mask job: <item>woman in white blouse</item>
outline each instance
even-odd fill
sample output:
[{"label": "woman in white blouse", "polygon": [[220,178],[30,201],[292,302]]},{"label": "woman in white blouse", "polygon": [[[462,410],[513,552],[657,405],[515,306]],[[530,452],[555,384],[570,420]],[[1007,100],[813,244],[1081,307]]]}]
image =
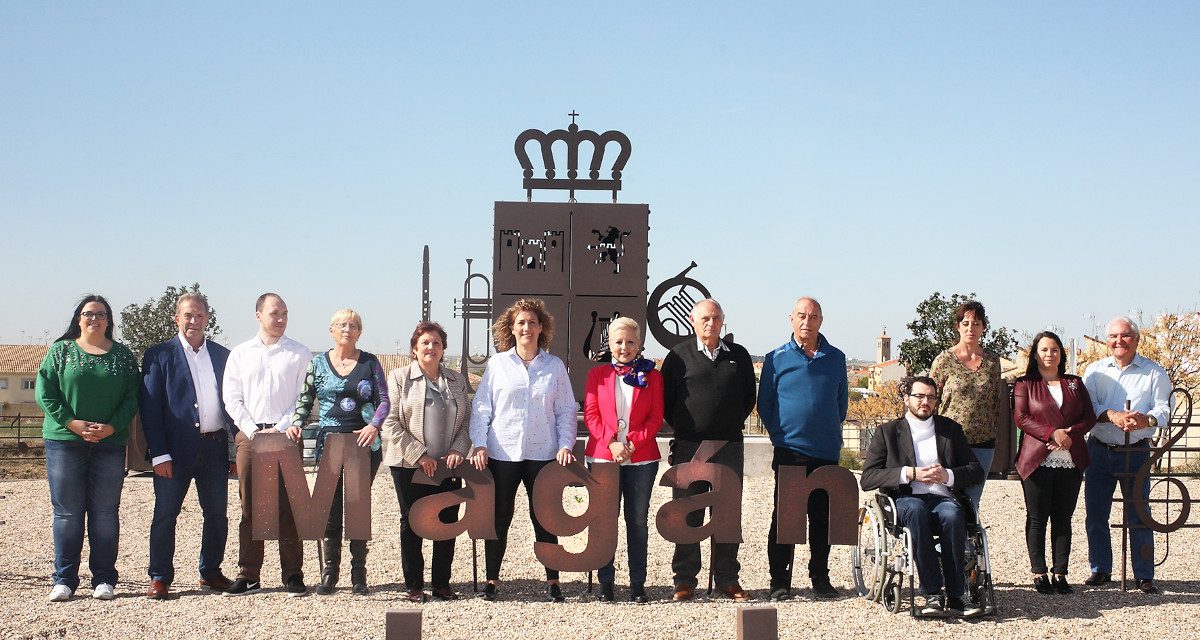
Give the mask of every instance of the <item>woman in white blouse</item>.
[{"label": "woman in white blouse", "polygon": [[[564,465],[574,461],[571,451],[576,439],[576,406],[566,367],[561,360],[546,351],[553,337],[553,321],[540,299],[520,299],[502,313],[492,330],[498,353],[490,359],[474,399],[470,417],[471,461],[478,469],[488,468],[494,477],[497,539],[485,541],[486,583],[481,596],[486,600],[496,600],[500,569],[507,545],[507,534],[513,515],[518,485],[523,483],[530,503],[530,514],[537,542],[557,543],[557,538],[542,527],[533,511],[532,496],[534,482],[542,467],[555,460]],[[546,600],[553,602],[565,601],[558,581],[558,571],[547,568]]]}]

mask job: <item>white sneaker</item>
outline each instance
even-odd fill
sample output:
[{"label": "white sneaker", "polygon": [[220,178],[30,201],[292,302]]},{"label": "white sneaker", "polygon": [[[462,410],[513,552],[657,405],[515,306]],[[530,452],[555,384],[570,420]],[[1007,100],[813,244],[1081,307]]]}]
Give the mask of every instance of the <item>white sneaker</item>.
[{"label": "white sneaker", "polygon": [[105,583],[97,584],[93,589],[93,598],[99,600],[111,600],[115,597],[114,588],[112,585]]},{"label": "white sneaker", "polygon": [[73,591],[68,586],[61,584],[56,584],[52,589],[49,595],[49,602],[64,602],[69,600],[73,596]]}]

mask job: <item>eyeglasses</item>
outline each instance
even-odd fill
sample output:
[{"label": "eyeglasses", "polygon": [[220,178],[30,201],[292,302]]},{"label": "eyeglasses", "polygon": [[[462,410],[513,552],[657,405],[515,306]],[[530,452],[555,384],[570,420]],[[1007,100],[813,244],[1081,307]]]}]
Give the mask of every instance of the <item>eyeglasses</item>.
[{"label": "eyeglasses", "polygon": [[107,318],[108,316],[107,312],[102,311],[98,312],[89,311],[85,311],[80,314],[80,316],[88,320],[93,320],[98,319],[102,320]]},{"label": "eyeglasses", "polygon": [[914,399],[919,402],[924,401],[934,402],[938,399],[936,394],[919,394],[909,393],[909,397]]}]

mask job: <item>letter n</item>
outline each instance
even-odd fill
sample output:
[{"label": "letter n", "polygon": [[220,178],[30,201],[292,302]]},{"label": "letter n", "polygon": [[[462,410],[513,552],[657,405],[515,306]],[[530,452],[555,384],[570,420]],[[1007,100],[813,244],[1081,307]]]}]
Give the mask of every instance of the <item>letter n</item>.
[{"label": "letter n", "polygon": [[807,475],[805,466],[779,465],[777,475],[777,539],[780,544],[806,544],[807,513],[811,492],[824,491],[828,496],[829,539],[827,544],[857,545],[857,512],[858,486],[853,474],[843,467],[832,465],[817,468],[811,475]]}]

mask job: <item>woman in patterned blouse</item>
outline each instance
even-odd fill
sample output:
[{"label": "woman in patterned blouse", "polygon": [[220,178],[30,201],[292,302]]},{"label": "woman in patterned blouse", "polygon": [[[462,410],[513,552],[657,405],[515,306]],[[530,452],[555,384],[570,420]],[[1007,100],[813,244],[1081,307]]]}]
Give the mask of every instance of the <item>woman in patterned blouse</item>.
[{"label": "woman in patterned blouse", "polygon": [[[988,322],[983,305],[973,300],[961,304],[955,311],[955,327],[961,337],[958,343],[937,356],[932,363],[930,375],[938,384],[940,399],[938,413],[954,420],[962,426],[970,444],[986,475],[992,465],[998,428],[1007,411],[1006,385],[1001,381],[999,356],[983,351],[980,341],[987,328]],[[979,507],[984,487],[984,482],[965,488],[975,507]]]},{"label": "woman in patterned blouse", "polygon": [[[314,404],[318,406],[316,454],[318,462],[322,456],[326,434],[333,433],[354,433],[358,446],[370,448],[370,469],[372,481],[382,461],[380,428],[390,409],[385,374],[376,356],[355,347],[362,332],[362,320],[358,313],[350,309],[343,309],[334,313],[329,325],[334,342],[333,348],[314,357],[309,365],[305,381],[287,435],[298,442],[304,427],[308,424]],[[321,579],[315,593],[323,595],[331,594],[338,581],[342,543],[343,497],[343,479],[339,477],[322,542],[323,565]],[[350,540],[352,592],[357,595],[367,595],[366,572],[367,540]]]},{"label": "woman in patterned blouse", "polygon": [[115,565],[118,547],[120,498],[125,474],[126,445],[129,425],[136,411],[140,378],[135,358],[127,347],[113,340],[112,311],[108,302],[100,295],[89,295],[78,303],[66,332],[50,347],[40,367],[35,387],[36,400],[44,412],[43,431],[47,475],[53,508],[54,584],[49,596],[51,603],[69,600],[77,588],[86,520],[90,551],[89,561],[93,599],[112,600],[118,577]]}]

